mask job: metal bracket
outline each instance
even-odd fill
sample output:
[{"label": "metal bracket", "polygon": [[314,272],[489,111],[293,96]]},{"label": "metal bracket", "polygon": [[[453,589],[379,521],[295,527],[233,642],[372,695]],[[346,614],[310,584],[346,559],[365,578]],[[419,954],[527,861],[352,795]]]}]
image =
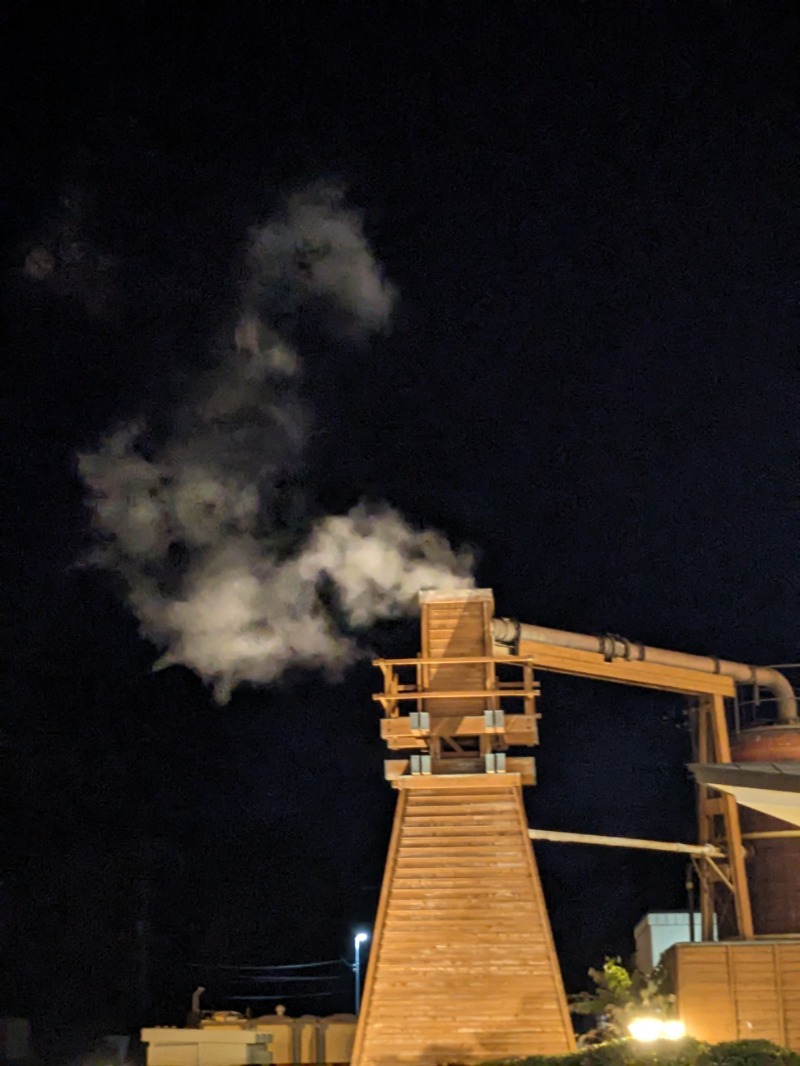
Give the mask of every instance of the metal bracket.
[{"label": "metal bracket", "polygon": [[431,756],[428,754],[412,754],[410,757],[410,771],[412,775],[431,775]]},{"label": "metal bracket", "polygon": [[430,732],[430,714],[426,711],[414,711],[409,714],[409,720],[411,731]]},{"label": "metal bracket", "polygon": [[505,729],[505,712],[501,709],[486,709],[484,712],[484,727],[487,732],[503,732]]}]

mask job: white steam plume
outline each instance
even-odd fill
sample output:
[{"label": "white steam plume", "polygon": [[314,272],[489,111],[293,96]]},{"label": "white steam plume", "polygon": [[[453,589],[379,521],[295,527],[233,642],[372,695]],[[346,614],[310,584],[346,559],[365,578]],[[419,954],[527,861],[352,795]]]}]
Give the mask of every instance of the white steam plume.
[{"label": "white steam plume", "polygon": [[165,650],[160,664],[184,663],[213,685],[217,699],[223,702],[240,682],[269,683],[292,665],[324,669],[336,675],[360,653],[347,629],[363,629],[378,619],[396,617],[414,609],[417,593],[424,588],[472,586],[470,556],[455,553],[440,534],[415,531],[392,508],[359,505],[347,514],[317,519],[301,543],[290,550],[278,517],[289,481],[301,462],[307,421],[297,397],[298,335],[313,331],[317,343],[326,335],[355,340],[387,327],[394,298],[367,243],[359,215],[345,208],[341,190],[318,184],[290,198],[281,213],[251,237],[249,278],[230,350],[182,408],[172,413],[170,434],[156,441],[143,423],[121,427],[106,437],[96,452],[79,456],[79,472],[89,490],[98,540],[91,562],[121,574],[144,635]]}]

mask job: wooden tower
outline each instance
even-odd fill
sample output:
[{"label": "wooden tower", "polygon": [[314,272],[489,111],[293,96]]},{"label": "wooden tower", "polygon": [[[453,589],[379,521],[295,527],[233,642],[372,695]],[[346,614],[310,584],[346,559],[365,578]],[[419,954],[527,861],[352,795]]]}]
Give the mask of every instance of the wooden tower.
[{"label": "wooden tower", "polygon": [[417,659],[378,661],[384,677],[382,734],[391,750],[405,755],[386,762],[386,775],[399,794],[353,1052],[352,1066],[398,1066],[405,1064],[469,1063],[509,1057],[566,1052],[574,1047],[573,1032],[522,801],[522,785],[534,783],[533,758],[507,756],[509,746],[531,746],[537,742],[536,688],[530,661],[517,657],[494,658],[491,628],[494,604],[488,589],[421,594],[422,653]]}]

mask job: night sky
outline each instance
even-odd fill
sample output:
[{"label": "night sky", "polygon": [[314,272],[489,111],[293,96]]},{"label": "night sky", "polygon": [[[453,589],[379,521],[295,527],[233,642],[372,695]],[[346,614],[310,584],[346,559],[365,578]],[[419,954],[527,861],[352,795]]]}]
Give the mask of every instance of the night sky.
[{"label": "night sky", "polygon": [[[43,1038],[181,1022],[198,981],[209,988],[204,1005],[271,1010],[275,1002],[231,997],[281,994],[292,1013],[351,1009],[351,974],[339,963],[327,983],[253,982],[233,968],[342,959],[374,915],[395,795],[383,781],[374,671],[366,657],[337,683],[294,669],[273,686],[240,688],[223,708],[185,667],[150,672],[160,650],[141,638],[117,577],[80,565],[93,541],[76,456],[141,411],[163,430],[177,401],[209,366],[238,299],[246,238],[292,190],[319,179],[343,181],[377,259],[399,293],[390,334],[312,351],[301,389],[313,422],[296,490],[314,514],[344,512],[362,498],[391,503],[417,528],[434,527],[477,553],[477,584],[494,589],[498,614],[581,632],[613,631],[647,643],[760,663],[796,661],[798,653],[799,422],[797,8],[787,2],[494,3],[315,4],[299,2],[203,5],[6,3],[1,7],[3,304],[2,477],[4,818],[0,1014],[26,1014]],[[530,821],[543,828],[691,840],[695,823],[680,700],[543,675],[539,785],[526,795]],[[646,910],[683,907],[683,860],[668,856],[540,844],[537,853],[567,987],[577,991],[604,954],[631,954],[633,926]],[[381,623],[359,638],[379,654],[414,654],[416,622]]]}]

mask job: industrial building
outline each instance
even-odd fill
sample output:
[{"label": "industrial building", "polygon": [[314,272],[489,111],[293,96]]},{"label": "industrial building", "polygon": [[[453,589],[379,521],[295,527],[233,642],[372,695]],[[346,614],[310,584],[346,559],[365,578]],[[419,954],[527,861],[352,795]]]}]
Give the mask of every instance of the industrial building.
[{"label": "industrial building", "polygon": [[321,1017],[307,1015],[296,1018],[288,1017],[283,1007],[278,1007],[275,1014],[249,1018],[235,1012],[212,1012],[203,1016],[195,1028],[157,1027],[142,1029],[141,1040],[147,1047],[147,1066],[238,1066],[273,1063],[277,1066],[305,1066],[309,1064],[344,1064],[350,1061],[355,1031],[355,1016],[344,1014]]},{"label": "industrial building", "polygon": [[[384,771],[398,797],[359,1019],[212,1019],[196,1030],[144,1030],[150,1066],[181,1066],[187,1062],[228,1066],[242,1062],[353,1062],[354,1066],[433,1066],[567,1052],[576,1046],[531,838],[685,853],[699,888],[697,915],[648,915],[636,930],[641,969],[648,970],[662,957],[674,983],[677,1013],[691,1035],[709,1042],[759,1036],[800,1051],[800,722],[793,688],[779,670],[645,646],[616,636],[569,633],[495,618],[492,592],[481,589],[421,593],[421,652],[413,658],[376,661],[383,677],[381,734],[391,752]],[[518,751],[538,744],[540,677],[551,672],[682,694],[689,702],[697,799],[698,841],[687,843],[596,837],[527,826],[521,789],[536,782],[534,758]],[[747,704],[740,698],[743,690],[755,693]]]},{"label": "industrial building", "polygon": [[[658,966],[666,952],[676,944],[695,942],[698,938],[698,927],[697,916],[687,911],[648,912],[634,927],[635,955],[635,967],[641,974],[650,974],[653,969]],[[712,938],[715,942],[718,938],[715,920]]]}]

